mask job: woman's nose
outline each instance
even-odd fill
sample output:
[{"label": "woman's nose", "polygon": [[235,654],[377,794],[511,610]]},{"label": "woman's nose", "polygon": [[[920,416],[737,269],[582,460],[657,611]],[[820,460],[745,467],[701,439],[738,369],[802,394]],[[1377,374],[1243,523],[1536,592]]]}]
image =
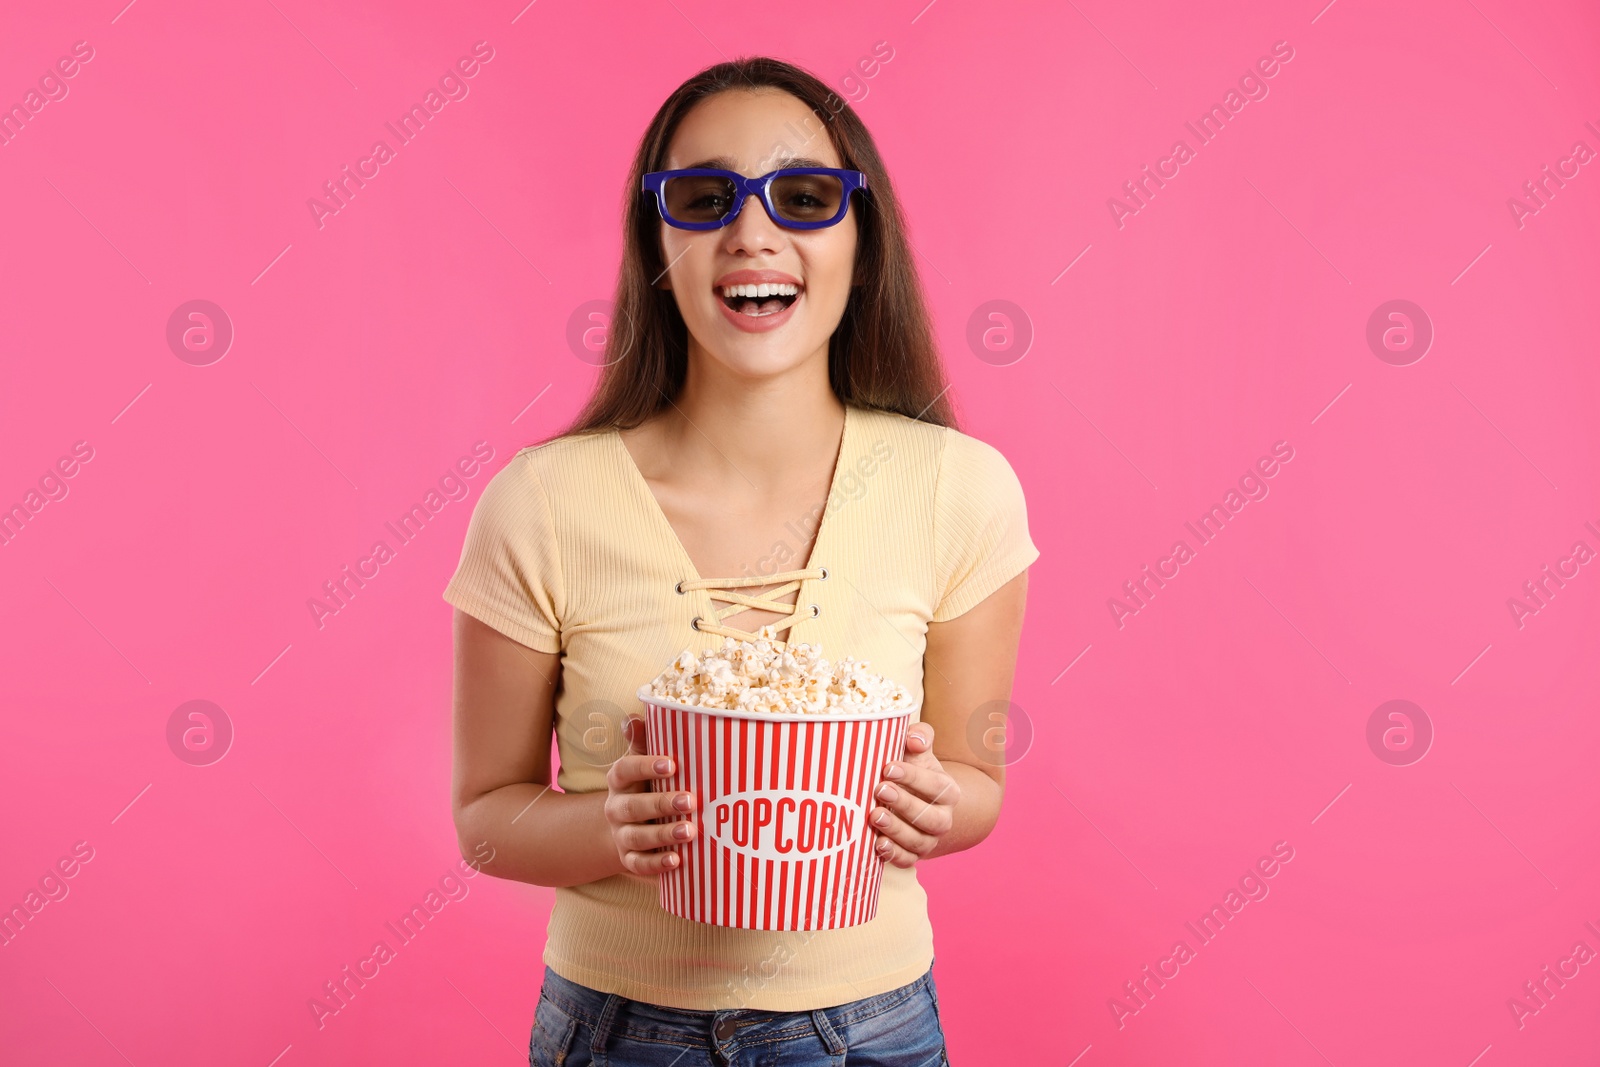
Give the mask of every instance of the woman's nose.
[{"label": "woman's nose", "polygon": [[767,212],[765,203],[758,194],[751,194],[745,200],[737,216],[724,228],[726,232],[725,239],[731,247],[743,247],[758,246],[768,249],[775,248],[781,240],[779,227]]}]

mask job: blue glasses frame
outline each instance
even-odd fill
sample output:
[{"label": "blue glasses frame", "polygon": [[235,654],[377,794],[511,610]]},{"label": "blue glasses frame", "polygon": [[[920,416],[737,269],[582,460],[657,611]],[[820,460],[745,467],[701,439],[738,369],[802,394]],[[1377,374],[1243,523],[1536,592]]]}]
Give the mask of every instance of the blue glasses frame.
[{"label": "blue glasses frame", "polygon": [[[642,190],[653,194],[658,212],[663,220],[675,228],[702,231],[725,227],[738,217],[748,197],[753,194],[759,196],[770,218],[779,225],[789,229],[810,230],[825,228],[837,224],[849,210],[852,193],[868,188],[864,172],[836,168],[797,167],[778,169],[758,177],[748,177],[733,171],[711,168],[692,168],[652,172],[643,175]],[[830,175],[842,181],[842,193],[839,210],[832,218],[824,221],[803,222],[782,218],[771,199],[771,185],[775,179],[788,175]],[[709,222],[690,222],[673,218],[667,210],[664,187],[668,178],[679,177],[714,176],[728,179],[734,187],[733,204],[728,213],[719,219]]]}]

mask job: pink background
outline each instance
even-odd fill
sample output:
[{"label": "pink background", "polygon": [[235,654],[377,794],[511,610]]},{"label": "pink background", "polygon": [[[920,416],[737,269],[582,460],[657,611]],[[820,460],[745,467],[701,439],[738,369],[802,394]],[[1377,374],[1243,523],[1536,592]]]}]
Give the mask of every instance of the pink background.
[{"label": "pink background", "polygon": [[[1507,202],[1580,141],[1600,150],[1599,15],[1586,3],[1109,4],[823,3],[781,15],[717,3],[345,3],[110,0],[0,16],[0,103],[18,102],[81,39],[94,55],[0,152],[6,254],[0,257],[0,506],[19,502],[78,440],[94,455],[0,552],[6,743],[0,747],[0,905],[17,905],[80,840],[94,855],[0,952],[0,1047],[8,1064],[524,1063],[551,890],[479,877],[321,1030],[307,1005],[458,861],[448,807],[451,609],[440,599],[479,488],[517,448],[553,430],[582,402],[596,372],[566,341],[573,311],[612,292],[622,180],[636,139],[673,85],[723,56],[767,52],[801,63],[860,102],[906,204],[965,430],[1005,451],[1025,484],[1039,548],[1014,697],[1035,738],[1012,770],[1002,823],[980,848],[925,865],[953,1063],[1527,1065],[1577,1062],[1600,1042],[1600,966],[1588,963],[1520,1027],[1507,1002],[1582,942],[1600,951],[1595,695],[1600,579],[1592,562],[1520,628],[1506,601],[1598,527],[1594,292],[1600,176],[1591,162],[1520,227]],[[454,101],[320,229],[306,203],[480,39],[495,51]],[[1120,629],[1106,605],[1280,439],[1295,450],[1269,487]],[[1267,87],[1120,229],[1107,205],[1280,40],[1294,50]],[[306,602],[357,560],[479,440],[495,458],[320,629]],[[1392,366],[1367,346],[1367,319],[1392,298],[1420,305],[1436,335],[1421,361]],[[167,720],[190,699],[219,705],[236,733],[224,760],[193,767],[168,747]],[[192,366],[167,346],[168,317],[194,298],[220,305],[236,333],[220,361]],[[1389,699],[1414,701],[1435,732],[1424,759],[1393,766],[1367,744],[1367,720]],[[1295,855],[1209,945],[1186,929],[1281,840]],[[1010,300],[1032,325],[1031,347],[978,357],[965,338],[975,309]],[[1121,1025],[1109,1002],[1182,938],[1196,956]],[[882,40],[893,59],[858,68]]]}]

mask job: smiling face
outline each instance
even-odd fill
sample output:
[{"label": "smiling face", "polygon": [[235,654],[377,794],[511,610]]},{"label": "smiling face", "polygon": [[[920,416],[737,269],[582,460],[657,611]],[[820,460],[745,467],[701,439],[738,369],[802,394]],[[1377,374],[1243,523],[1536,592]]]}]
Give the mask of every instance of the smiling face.
[{"label": "smiling face", "polygon": [[[733,222],[717,230],[689,231],[658,223],[667,271],[656,285],[671,289],[688,330],[690,363],[709,359],[738,376],[767,376],[782,373],[817,357],[826,361],[828,341],[842,318],[851,287],[857,243],[857,221],[854,209],[834,226],[813,230],[790,230],[772,221],[759,196],[750,196]],[[701,101],[685,116],[674,135],[661,169],[716,167],[755,177],[783,166],[845,166],[814,112],[797,98],[778,89],[725,91]],[[796,136],[797,131],[813,131],[807,141]]]}]

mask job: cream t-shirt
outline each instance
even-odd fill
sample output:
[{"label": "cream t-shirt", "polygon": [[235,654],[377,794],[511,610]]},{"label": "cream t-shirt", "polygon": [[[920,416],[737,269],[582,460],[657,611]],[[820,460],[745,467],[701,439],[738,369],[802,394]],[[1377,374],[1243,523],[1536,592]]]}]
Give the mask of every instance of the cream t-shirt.
[{"label": "cream t-shirt", "polygon": [[[458,568],[442,594],[447,602],[530,648],[563,656],[555,706],[559,789],[571,793],[606,790],[606,768],[626,750],[621,721],[644,712],[635,692],[683,651],[720,647],[723,636],[692,629],[690,620],[727,614],[733,628],[772,616],[739,617],[702,587],[678,593],[677,582],[825,568],[828,576],[803,578],[796,601],[804,609],[780,639],[818,644],[829,660],[853,655],[921,698],[927,623],[957,618],[1030,565],[1040,555],[1029,536],[1024,495],[1013,469],[998,449],[954,429],[847,403],[841,449],[811,558],[797,558],[817,515],[797,511],[785,537],[746,575],[699,576],[616,430],[563,437],[521,450],[485,486],[469,523]],[[706,925],[671,915],[659,904],[657,882],[626,874],[557,890],[542,960],[561,976],[592,988],[670,1007],[705,1011],[739,1007],[791,1012],[827,1007],[888,991],[921,977],[933,960],[932,930],[916,870],[885,864],[876,918],[855,926],[825,931],[754,931]]]}]

